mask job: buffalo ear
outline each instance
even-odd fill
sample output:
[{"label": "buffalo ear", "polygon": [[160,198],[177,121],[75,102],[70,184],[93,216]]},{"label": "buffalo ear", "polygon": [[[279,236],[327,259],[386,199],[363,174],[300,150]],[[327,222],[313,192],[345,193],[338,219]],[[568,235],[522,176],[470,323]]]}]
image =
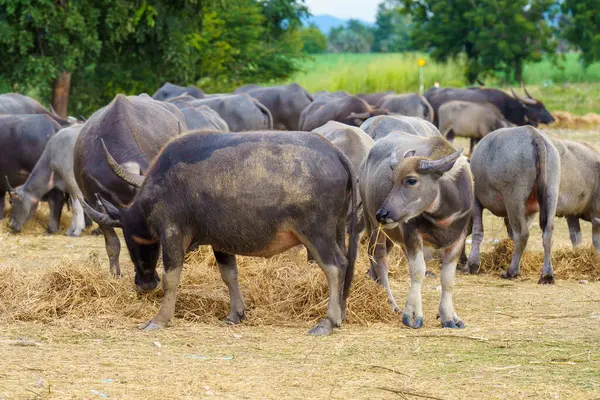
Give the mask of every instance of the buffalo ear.
[{"label": "buffalo ear", "polygon": [[408,150],[404,153],[403,158],[413,157],[416,153],[416,151],[415,149],[412,149]]},{"label": "buffalo ear", "polygon": [[397,157],[397,153],[396,149],[394,149],[391,151],[390,160],[390,167],[392,170],[395,169],[399,162],[398,158]]}]

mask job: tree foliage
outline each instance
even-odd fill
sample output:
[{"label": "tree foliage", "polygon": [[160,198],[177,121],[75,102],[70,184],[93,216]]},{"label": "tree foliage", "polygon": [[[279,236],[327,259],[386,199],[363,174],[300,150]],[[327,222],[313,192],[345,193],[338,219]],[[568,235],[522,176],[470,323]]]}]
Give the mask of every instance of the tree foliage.
[{"label": "tree foliage", "polygon": [[376,19],[374,34],[374,39],[372,47],[372,51],[377,52],[399,52],[406,51],[411,49],[410,32],[412,30],[410,17],[402,13],[402,3],[398,0],[385,0],[379,4]]},{"label": "tree foliage", "polygon": [[411,36],[417,46],[431,51],[435,60],[443,60],[465,54],[467,59],[467,69],[466,74],[469,81],[473,82],[481,75],[502,71],[507,77],[513,75],[515,80],[521,81],[524,61],[540,61],[543,52],[554,53],[556,46],[552,30],[547,22],[546,18],[556,0],[455,0],[451,2],[444,0],[403,0],[406,12],[412,16],[415,26]]},{"label": "tree foliage", "polygon": [[329,47],[329,51],[335,53],[340,53],[344,52],[351,53],[363,53],[370,52],[374,39],[373,28],[369,27],[354,19],[350,19],[345,26],[341,26],[333,28],[331,30],[328,37]]},{"label": "tree foliage", "polygon": [[327,49],[328,41],[327,43],[327,38],[315,25],[311,25],[307,27],[300,30],[300,38],[303,44],[303,51],[308,54],[317,54],[324,53]]},{"label": "tree foliage", "polygon": [[151,93],[166,80],[179,84],[196,84],[209,91],[226,91],[246,82],[262,82],[286,78],[299,68],[303,45],[299,32],[301,20],[309,14],[303,0],[36,0],[0,0],[0,81],[8,82],[11,90],[22,92],[34,92],[43,100],[48,100],[55,80],[64,71],[72,73],[70,112],[88,114],[105,104],[117,93]]},{"label": "tree foliage", "polygon": [[564,0],[561,5],[561,9],[563,16],[561,25],[563,37],[580,48],[582,52],[582,59],[587,64],[600,60],[600,0]]}]

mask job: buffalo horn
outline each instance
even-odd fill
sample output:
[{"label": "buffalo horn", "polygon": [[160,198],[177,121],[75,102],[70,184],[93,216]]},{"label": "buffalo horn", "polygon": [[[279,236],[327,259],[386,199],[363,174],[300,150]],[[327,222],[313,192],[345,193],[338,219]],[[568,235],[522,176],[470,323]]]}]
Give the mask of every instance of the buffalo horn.
[{"label": "buffalo horn", "polygon": [[119,212],[118,208],[114,206],[114,205],[103,198],[97,193],[95,195],[98,202],[104,210],[107,215],[114,219],[119,219],[120,212]]},{"label": "buffalo horn", "polygon": [[349,119],[367,119],[371,116],[370,112],[359,113],[355,113],[353,112],[346,118]]},{"label": "buffalo horn", "polygon": [[83,207],[87,215],[93,220],[101,226],[108,227],[122,227],[119,221],[112,218],[108,215],[100,212],[96,210],[87,203],[85,201],[83,198],[78,198]]},{"label": "buffalo horn", "polygon": [[523,83],[523,89],[525,93],[529,99],[534,99],[527,90],[525,85]]},{"label": "buffalo horn", "polygon": [[463,149],[461,149],[445,157],[438,160],[421,160],[419,164],[419,171],[440,171],[445,172],[450,170],[463,151]]},{"label": "buffalo horn", "polygon": [[11,197],[14,191],[14,190],[10,184],[8,177],[8,176],[5,175],[5,181],[6,187],[8,190]]},{"label": "buffalo horn", "polygon": [[124,181],[131,185],[135,187],[141,187],[144,179],[143,176],[129,172],[118,163],[116,161],[109,152],[102,138],[101,141],[103,146],[107,163],[115,174]]}]

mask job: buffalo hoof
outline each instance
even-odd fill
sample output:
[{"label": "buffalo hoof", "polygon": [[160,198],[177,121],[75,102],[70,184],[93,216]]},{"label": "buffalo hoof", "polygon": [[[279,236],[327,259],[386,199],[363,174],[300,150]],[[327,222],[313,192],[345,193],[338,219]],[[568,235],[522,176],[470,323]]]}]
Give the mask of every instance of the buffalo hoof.
[{"label": "buffalo hoof", "polygon": [[423,317],[421,316],[416,316],[413,318],[414,317],[408,314],[404,313],[402,315],[402,323],[406,326],[414,329],[418,329],[422,327],[423,325]]},{"label": "buffalo hoof", "polygon": [[431,271],[432,270],[427,269],[425,273],[425,276],[428,277],[436,278],[436,274]]},{"label": "buffalo hoof", "polygon": [[538,281],[538,284],[555,284],[555,282],[554,275],[542,275]]},{"label": "buffalo hoof", "polygon": [[502,279],[514,279],[519,275],[517,274],[512,273],[509,271],[505,271],[500,275]]},{"label": "buffalo hoof", "polygon": [[330,335],[333,331],[334,325],[332,321],[328,318],[326,317],[323,319],[309,331],[309,335],[314,336],[325,336]]},{"label": "buffalo hoof", "polygon": [[161,329],[165,327],[165,325],[160,323],[158,323],[152,320],[151,320],[139,325],[139,329],[145,331],[151,331]]},{"label": "buffalo hoof", "polygon": [[222,321],[226,324],[229,325],[237,325],[241,323],[241,321],[245,319],[245,313],[240,313],[234,312],[230,314]]},{"label": "buffalo hoof", "polygon": [[456,318],[455,319],[447,321],[442,321],[442,326],[443,328],[462,329],[466,326],[464,324],[460,319]]},{"label": "buffalo hoof", "polygon": [[378,278],[376,273],[373,267],[370,267],[366,274],[367,274],[367,277],[371,278],[373,281],[378,282]]},{"label": "buffalo hoof", "polygon": [[73,237],[79,237],[81,233],[81,231],[69,230],[66,232],[66,236]]},{"label": "buffalo hoof", "polygon": [[468,267],[468,272],[471,274],[478,274],[480,269],[480,265],[475,263],[467,263],[467,266],[465,267],[465,271]]}]

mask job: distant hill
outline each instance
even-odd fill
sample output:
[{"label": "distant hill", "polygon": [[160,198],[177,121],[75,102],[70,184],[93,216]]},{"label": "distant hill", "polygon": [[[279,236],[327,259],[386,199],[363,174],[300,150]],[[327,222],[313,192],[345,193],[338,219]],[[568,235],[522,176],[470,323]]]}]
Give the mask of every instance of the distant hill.
[{"label": "distant hill", "polygon": [[[327,35],[332,28],[337,27],[341,25],[345,25],[349,19],[344,19],[329,15],[313,15],[303,23],[307,26],[312,23],[316,25],[323,33]],[[373,24],[367,21],[359,20],[362,23],[368,26],[372,26]]]}]

